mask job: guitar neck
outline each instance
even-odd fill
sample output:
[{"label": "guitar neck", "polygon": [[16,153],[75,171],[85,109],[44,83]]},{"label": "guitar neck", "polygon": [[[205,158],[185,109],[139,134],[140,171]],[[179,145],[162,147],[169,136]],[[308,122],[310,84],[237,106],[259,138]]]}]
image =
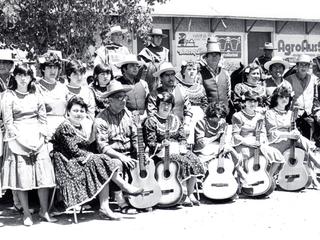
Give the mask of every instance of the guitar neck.
[{"label": "guitar neck", "polygon": [[[261,137],[261,126],[260,126],[262,123],[263,122],[259,120],[258,124],[257,122],[256,135],[256,142],[260,143]],[[254,164],[259,164],[259,160],[260,150],[261,149],[257,148],[254,151]]]},{"label": "guitar neck", "polygon": [[[164,169],[167,170],[169,169],[170,151],[170,146],[165,146],[164,163]],[[170,128],[169,123],[169,119],[167,119],[166,122],[165,139],[169,141],[170,137],[170,133],[169,130]]]},{"label": "guitar neck", "polygon": [[141,127],[138,127],[137,130],[138,146],[138,151],[137,158],[138,156],[139,166],[141,171],[144,170],[145,170],[145,156],[143,140],[143,131]]},{"label": "guitar neck", "polygon": [[223,167],[223,163],[221,151],[223,148],[225,144],[226,136],[226,124],[225,124],[221,126],[223,130],[222,134],[220,138],[219,149],[219,153],[220,153],[218,157],[218,168]]}]

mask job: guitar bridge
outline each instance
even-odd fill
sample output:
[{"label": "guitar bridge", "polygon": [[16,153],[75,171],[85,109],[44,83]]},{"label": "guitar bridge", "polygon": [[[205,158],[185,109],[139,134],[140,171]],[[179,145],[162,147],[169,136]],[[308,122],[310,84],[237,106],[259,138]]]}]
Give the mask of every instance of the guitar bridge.
[{"label": "guitar bridge", "polygon": [[227,187],[230,185],[226,183],[214,183],[212,184],[211,185],[211,186],[216,187]]}]

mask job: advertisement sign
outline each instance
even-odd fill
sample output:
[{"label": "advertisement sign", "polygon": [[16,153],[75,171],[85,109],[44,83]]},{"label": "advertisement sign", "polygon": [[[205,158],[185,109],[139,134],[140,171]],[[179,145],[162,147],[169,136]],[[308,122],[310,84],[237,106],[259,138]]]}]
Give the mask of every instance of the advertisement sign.
[{"label": "advertisement sign", "polygon": [[242,61],[242,36],[237,34],[229,33],[214,33],[216,34],[205,32],[176,32],[176,54],[177,66],[180,66],[182,61],[193,60],[198,60],[200,57],[200,52],[206,51],[206,45],[208,37],[215,37],[219,43],[223,58],[225,63],[225,67],[232,71],[239,67],[239,62]]}]

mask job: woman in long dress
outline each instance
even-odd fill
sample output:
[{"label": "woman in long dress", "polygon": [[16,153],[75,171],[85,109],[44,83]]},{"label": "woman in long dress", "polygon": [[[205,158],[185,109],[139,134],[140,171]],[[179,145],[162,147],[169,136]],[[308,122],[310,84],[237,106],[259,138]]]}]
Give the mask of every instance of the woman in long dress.
[{"label": "woman in long dress", "polygon": [[55,169],[57,183],[61,192],[62,198],[67,209],[70,209],[90,201],[97,196],[99,196],[100,206],[99,214],[112,220],[117,220],[121,219],[117,215],[113,213],[109,206],[109,183],[112,179],[123,191],[131,195],[139,195],[143,190],[135,187],[124,181],[120,174],[122,171],[122,164],[119,160],[110,158],[104,154],[95,154],[89,151],[90,142],[89,141],[90,137],[84,129],[83,120],[86,116],[87,106],[81,97],[75,96],[69,100],[67,107],[67,113],[65,121],[59,125],[52,139],[54,149],[52,153]]},{"label": "woman in long dress", "polygon": [[[172,142],[178,143],[179,146],[175,153],[171,152],[170,154],[170,158],[178,162],[180,167],[179,177],[182,183],[185,183],[187,190],[187,196],[185,205],[191,206],[200,204],[200,202],[195,198],[193,194],[196,182],[196,178],[204,176],[204,168],[198,157],[193,152],[186,150],[186,138],[184,132],[183,126],[177,115],[172,114],[171,111],[174,105],[174,98],[172,94],[168,92],[163,92],[157,96],[156,102],[157,112],[155,115],[148,117],[145,123],[144,129],[146,145],[150,148],[150,153],[157,153],[166,146],[168,146]],[[166,126],[168,126],[169,132],[169,140],[165,138],[166,132]],[[161,159],[156,156],[154,158],[157,164]]]},{"label": "woman in long dress", "polygon": [[2,170],[2,185],[3,189],[8,189],[15,190],[23,208],[24,217],[23,218],[23,224],[30,227],[33,223],[31,214],[29,210],[28,195],[29,190],[37,189],[41,207],[39,215],[44,220],[50,222],[56,221],[56,219],[50,217],[48,213],[48,204],[49,188],[55,187],[55,179],[53,167],[49,155],[47,143],[48,137],[46,115],[45,105],[41,96],[36,92],[32,70],[26,65],[17,65],[13,72],[13,76],[10,81],[11,83],[8,90],[4,93],[2,104],[3,118],[5,129],[4,142],[5,140],[4,160]]}]

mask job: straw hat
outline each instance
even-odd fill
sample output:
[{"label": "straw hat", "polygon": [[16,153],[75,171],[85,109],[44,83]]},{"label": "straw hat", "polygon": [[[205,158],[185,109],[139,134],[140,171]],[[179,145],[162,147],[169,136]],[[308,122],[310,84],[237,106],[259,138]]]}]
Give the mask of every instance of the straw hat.
[{"label": "straw hat", "polygon": [[302,54],[298,56],[296,63],[307,63],[312,64],[312,60],[310,56],[305,54]]},{"label": "straw hat", "polygon": [[120,81],[115,80],[111,80],[107,88],[107,93],[103,96],[106,98],[111,96],[117,93],[122,92],[128,92],[133,89],[130,87],[123,87],[123,86]]},{"label": "straw hat", "polygon": [[168,62],[163,62],[160,66],[159,70],[153,74],[154,77],[158,77],[163,73],[169,71],[174,71],[176,73],[178,72],[177,68],[172,65],[172,63]]},{"label": "straw hat", "polygon": [[222,54],[221,53],[220,44],[217,40],[216,38],[212,37],[211,37],[207,39],[207,43],[206,46],[207,50],[199,53],[201,54],[199,55],[203,55],[205,54],[214,52]]},{"label": "straw hat", "polygon": [[162,29],[154,28],[153,28],[150,33],[147,34],[150,36],[154,36],[154,35],[158,36],[162,36],[162,38],[166,38],[169,36],[165,34],[163,34]]},{"label": "straw hat", "polygon": [[139,61],[138,60],[136,55],[132,54],[127,54],[129,55],[126,55],[124,60],[115,64],[117,67],[121,68],[123,65],[131,63],[136,64],[142,65],[140,64],[143,64]]},{"label": "straw hat", "polygon": [[278,63],[283,65],[285,69],[288,69],[290,66],[290,64],[286,61],[283,60],[282,57],[278,56],[274,56],[272,59],[264,64],[264,68],[268,70],[268,72],[270,67],[273,63],[274,64]]},{"label": "straw hat", "polygon": [[269,42],[265,42],[263,47],[260,47],[260,49],[267,50],[276,50],[276,48],[274,48],[273,43]]},{"label": "straw hat", "polygon": [[0,49],[0,60],[12,61],[13,62],[17,60],[15,57],[15,55],[13,51],[9,49]]}]

